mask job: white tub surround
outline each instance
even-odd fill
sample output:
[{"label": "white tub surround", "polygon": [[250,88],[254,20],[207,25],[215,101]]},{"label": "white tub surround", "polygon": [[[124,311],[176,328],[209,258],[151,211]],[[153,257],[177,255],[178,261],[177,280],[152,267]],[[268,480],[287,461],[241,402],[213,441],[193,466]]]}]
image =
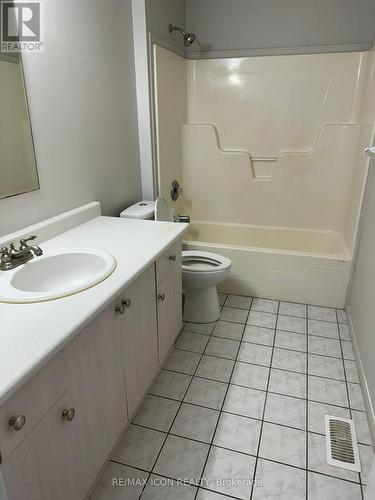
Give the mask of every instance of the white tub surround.
[{"label": "white tub surround", "polygon": [[178,201],[181,212],[189,214],[195,226],[200,225],[200,233],[189,238],[188,249],[218,253],[230,258],[233,263],[229,278],[223,283],[224,291],[288,300],[300,300],[310,303],[343,307],[369,161],[363,150],[370,145],[375,112],[374,85],[375,52],[226,58],[187,61],[163,48],[154,47],[155,119],[156,123],[157,165],[161,193],[168,198],[171,181],[177,179],[184,190]]},{"label": "white tub surround", "polygon": [[345,304],[345,298],[351,270],[351,259],[344,240],[339,234],[328,231],[312,231],[287,228],[277,228],[253,226],[241,224],[224,224],[193,221],[185,237],[185,249],[217,253],[230,259],[232,263],[230,275],[218,286],[221,291],[258,297],[266,297],[280,300],[343,308]]},{"label": "white tub surround", "polygon": [[[125,219],[101,216],[100,203],[91,203],[5,237],[0,243],[2,247],[10,241],[18,242],[19,238],[33,234],[38,236],[36,243],[47,253],[56,249],[89,248],[111,253],[117,261],[117,267],[108,278],[87,290],[62,298],[39,303],[23,304],[0,303],[0,404],[2,404],[39,370],[80,331],[87,325],[132,283],[151,264],[162,254],[165,249],[181,238],[189,225]],[[6,279],[6,272],[0,272],[0,280]]]}]

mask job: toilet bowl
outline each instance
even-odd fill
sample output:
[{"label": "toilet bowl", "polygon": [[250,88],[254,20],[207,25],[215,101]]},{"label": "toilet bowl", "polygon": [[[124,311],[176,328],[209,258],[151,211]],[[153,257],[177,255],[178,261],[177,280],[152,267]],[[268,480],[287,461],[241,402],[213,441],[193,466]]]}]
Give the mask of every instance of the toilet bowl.
[{"label": "toilet bowl", "polygon": [[[230,259],[217,254],[201,251],[182,251],[182,285],[185,292],[183,319],[185,321],[199,323],[209,323],[217,320],[220,316],[220,312],[216,286],[223,281],[229,272],[231,267],[231,263]],[[119,215],[124,218],[143,219],[155,219],[156,221],[173,222],[174,218],[172,212],[164,198],[158,197],[157,202],[149,201],[141,201],[129,207]]]},{"label": "toilet bowl", "polygon": [[207,323],[215,321],[220,317],[220,311],[216,286],[221,283],[230,271],[231,263],[230,259],[220,255],[208,252],[200,251],[182,251],[182,282],[185,293],[184,310],[183,317],[184,321],[200,323]]}]

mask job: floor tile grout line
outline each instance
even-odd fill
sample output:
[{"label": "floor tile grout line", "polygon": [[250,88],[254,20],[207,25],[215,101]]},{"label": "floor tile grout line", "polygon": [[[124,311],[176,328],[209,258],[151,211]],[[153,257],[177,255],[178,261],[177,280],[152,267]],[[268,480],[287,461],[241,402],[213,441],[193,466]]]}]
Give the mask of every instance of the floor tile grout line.
[{"label": "floor tile grout line", "polygon": [[[338,311],[345,311],[345,309],[334,308],[322,306],[311,304],[304,304],[296,302],[285,301],[274,299],[265,299],[261,297],[250,297],[245,295],[231,294],[227,294],[226,300],[230,295],[232,296],[247,297],[252,298],[253,301],[257,299],[264,300],[269,300],[273,302],[279,302],[279,304],[287,304],[305,306],[305,316],[298,316],[291,314],[287,314],[280,312],[279,314],[282,316],[289,316],[298,318],[302,319],[306,319],[325,322],[326,323],[335,323],[343,325],[348,325],[349,322],[339,321],[338,316]],[[309,317],[309,307],[316,307],[324,309],[330,309],[335,311],[335,315],[336,319],[332,321],[333,320],[322,319],[320,316],[319,318]],[[272,314],[267,311],[253,309],[259,312],[266,312]],[[226,305],[226,307],[231,307],[238,308],[240,307]],[[224,294],[224,292],[220,292]],[[253,306],[250,307],[253,308]]]},{"label": "floor tile grout line", "polygon": [[[284,424],[270,420],[253,417],[251,417],[231,411],[223,410],[221,414],[236,416],[245,419],[258,422],[262,422],[263,419],[265,423],[267,423],[287,429],[299,430],[300,431],[305,431],[305,428],[298,427],[290,425]],[[176,434],[170,430],[168,432],[164,430],[146,425],[140,423],[132,422],[132,425],[143,428],[166,434],[169,432],[169,434],[174,436],[179,437],[186,439],[204,444],[209,444],[209,441],[204,441],[194,438],[190,437],[180,434]],[[245,452],[224,446],[215,444],[215,446],[225,449],[236,451],[243,454],[248,455],[255,456],[254,454]],[[195,406],[199,408],[215,411],[220,413],[220,411],[213,408],[210,408],[199,405],[195,405],[187,402],[183,402],[183,404],[188,405]],[[315,432],[310,432],[311,434],[322,435],[321,433]]]},{"label": "floor tile grout line", "polygon": [[[264,419],[264,422],[269,423],[275,426],[297,430],[305,431],[305,428],[297,427],[270,420]],[[262,418],[252,417],[224,409],[221,413],[241,417],[250,420],[254,420],[258,422],[262,422]],[[132,425],[145,428],[166,434],[168,431],[162,430],[159,428],[138,423],[133,421]],[[220,410],[190,402],[182,401],[183,404],[209,410],[220,413]],[[295,399],[308,403],[311,400],[307,400],[286,395],[275,393],[269,391],[269,394],[273,394],[288,398]],[[186,439],[203,443],[208,444],[208,442],[202,441],[189,437],[175,434],[169,431],[171,435],[182,437]],[[313,431],[309,429],[307,433],[321,436],[325,436],[324,432]],[[372,447],[373,444],[364,442],[358,441],[359,445]],[[181,402],[179,401],[159,396],[151,396],[179,403]],[[349,410],[349,408],[337,407],[342,409]],[[317,403],[324,406],[326,403]],[[261,392],[265,392],[258,389],[254,389]],[[248,453],[238,451],[241,453],[247,454]],[[248,388],[245,386],[240,386],[244,387]],[[219,446],[225,448],[227,447]]]},{"label": "floor tile grout line", "polygon": [[[314,403],[324,406],[330,406],[350,411],[348,407],[343,407],[329,403],[324,403],[313,400],[309,400],[289,395],[268,391],[269,394],[276,395],[296,400]],[[267,423],[285,428],[287,428],[304,431],[306,429],[292,426],[269,420],[263,420]],[[252,417],[231,411],[227,410],[223,410],[222,413],[233,415],[252,420],[261,421],[262,419],[256,417]],[[195,406],[199,408],[215,411],[220,413],[220,410],[210,407],[195,403],[185,401],[181,401],[186,405]],[[148,426],[134,422],[131,423],[140,427],[143,427],[160,432],[165,433],[168,431],[161,430],[155,427]],[[164,399],[178,403],[182,402],[179,400],[153,394],[147,394],[153,397]],[[323,436],[326,435],[322,432],[307,430],[311,434]],[[372,447],[371,442],[365,443],[367,442],[358,441],[359,445]],[[256,388],[244,386],[239,386],[259,391],[260,392],[266,392]],[[353,410],[366,415],[366,412],[357,410]],[[194,440],[193,438],[186,437],[184,438]],[[229,384],[234,385],[238,386],[237,384]]]},{"label": "floor tile grout line", "polygon": [[266,388],[266,392],[264,402],[262,417],[262,421],[259,433],[259,438],[258,443],[256,460],[255,460],[251,491],[250,494],[250,500],[252,500],[254,492],[254,485],[255,483],[260,451],[261,445],[262,436],[266,411],[267,399],[268,396],[271,376],[273,357],[275,347],[276,335],[276,328],[277,328],[280,305],[280,302],[278,302],[278,307],[276,317],[275,328],[271,355],[270,366]]},{"label": "floor tile grout line", "polygon": [[[283,396],[299,400],[306,401],[310,401],[310,402],[322,405],[326,405],[343,409],[355,411],[366,415],[366,411],[356,408],[351,408],[348,406],[344,406],[324,401],[312,399],[303,398],[289,394],[277,392],[270,390],[268,392],[276,395]],[[166,396],[157,394],[150,392],[148,392],[149,395],[166,399],[180,403],[181,400]],[[245,386],[242,385],[229,383],[230,385],[252,389],[261,392],[266,392],[266,391],[258,388]],[[192,404],[192,405],[201,407],[209,409],[213,409],[213,408],[202,405],[190,402],[187,404]],[[221,382],[224,384],[228,384],[228,382]],[[214,380],[213,381],[219,382],[221,381]],[[297,373],[295,372],[288,372],[291,373]],[[192,375],[187,375],[189,376],[192,377]],[[196,378],[201,378],[200,376]],[[316,378],[321,378],[320,376]],[[186,375],[188,374],[184,374],[182,375]]]},{"label": "floor tile grout line", "polygon": [[[204,474],[208,461],[213,445],[216,433],[223,411],[223,410],[229,389],[230,385],[230,381],[233,375],[235,368],[235,363],[236,363],[241,346],[241,342],[240,340],[235,358],[235,362],[232,368],[231,373],[229,380],[221,406],[219,414],[209,446],[208,452],[203,466],[202,471],[199,482],[201,482],[204,476]],[[245,332],[245,325],[244,325],[242,334],[241,341]],[[198,490],[197,490],[194,500],[197,500]],[[250,306],[254,300],[251,298]],[[248,312],[247,319],[250,312],[250,307]],[[227,300],[229,294],[226,299]],[[226,300],[224,303],[225,304]]]},{"label": "floor tile grout line", "polygon": [[[249,343],[255,345],[259,345],[259,346],[272,348],[272,346],[264,344],[259,344],[252,342],[242,340],[230,339],[232,338],[219,337],[212,335],[196,334],[205,337],[209,337],[222,338],[227,340],[231,340],[235,342]],[[351,361],[356,361],[353,359],[316,353],[314,352],[309,352],[310,356],[311,355],[338,360]],[[184,348],[176,346],[176,349],[179,350],[193,353],[198,354],[202,354],[203,352],[194,351]],[[279,349],[284,350],[295,352],[299,352],[302,354],[306,354],[306,352],[293,350],[293,349],[284,348],[275,346],[275,349]],[[204,353],[207,355],[227,359],[233,359],[231,358],[224,358],[224,356],[219,356],[214,354]],[[249,364],[255,364],[258,366],[267,366],[265,365],[261,365],[256,363],[252,363],[244,361],[240,361]],[[294,371],[292,370],[288,370],[281,368],[276,368],[286,371]],[[196,333],[194,332],[186,332],[189,333]],[[300,371],[295,373],[301,373]],[[327,376],[322,378],[328,378]],[[293,333],[292,331],[288,333]]]},{"label": "floor tile grout line", "polygon": [[[276,332],[289,333],[295,335],[306,336],[309,338],[316,338],[341,342],[345,342],[352,345],[351,339],[345,339],[340,336],[330,337],[326,335],[308,334],[305,332],[300,332],[278,328],[276,328]],[[274,331],[275,328],[271,328],[263,325],[248,323],[239,322],[220,319],[216,322],[223,322],[248,327],[262,328],[267,330]],[[187,333],[191,333],[207,337],[212,336],[218,336],[213,334],[213,332],[216,327],[216,324],[211,333],[200,332],[187,329],[185,325],[179,335],[184,332]],[[311,354],[321,355],[328,357],[337,357],[332,355],[322,354],[312,352]],[[221,337],[223,338],[227,338],[230,340],[237,340],[229,337]],[[243,342],[247,342],[254,343],[254,342],[243,340]],[[351,358],[343,358],[349,360],[354,360]],[[267,345],[265,344],[259,344],[262,345]],[[275,346],[281,348],[281,347]]]},{"label": "floor tile grout line", "polygon": [[[327,405],[344,409],[348,409],[351,407],[335,404],[335,403],[312,399],[303,398],[301,397],[269,390],[268,392],[281,396],[284,396],[300,400],[311,401],[311,402],[323,405]],[[273,370],[284,371],[288,373],[293,373],[301,375],[308,376],[306,373],[293,372],[281,369],[271,367],[263,365],[253,365]],[[171,400],[173,401],[180,402],[181,400],[166,396],[148,392],[148,394],[153,396]],[[256,390],[262,392],[267,392],[263,389],[261,389],[254,387],[250,387],[242,385],[229,382],[229,385],[232,385]],[[350,408],[354,411],[361,413],[366,414],[367,411],[356,408]],[[194,375],[184,373],[176,372],[169,370],[163,370],[165,371],[169,371],[173,373],[177,373],[191,377]],[[308,375],[311,377],[318,378],[322,378],[325,380],[334,380],[312,375]],[[207,379],[214,381],[223,383],[228,385],[228,382],[224,382],[213,379]],[[196,406],[200,406],[211,409],[205,406],[194,403],[188,403]],[[199,376],[195,375],[196,378],[204,378]],[[241,362],[243,361],[235,361],[235,365],[237,362]],[[226,358],[217,358],[220,359],[228,359]],[[339,382],[343,382],[344,381],[336,380]],[[358,384],[352,384],[355,385],[360,385]],[[251,363],[244,363],[247,364]]]},{"label": "floor tile grout line", "polygon": [[154,471],[157,462],[161,454],[169,435],[170,435],[170,430],[171,430],[183,404],[187,393],[194,379],[195,374],[197,370],[201,360],[203,356],[202,352],[199,363],[197,365],[193,375],[191,375],[191,378],[187,387],[180,402],[179,406],[175,415],[169,427],[164,440],[160,449],[155,459],[147,480],[146,484],[145,484],[139,497],[138,497],[140,500],[146,488],[150,478]]},{"label": "floor tile grout line", "polygon": [[[306,317],[289,316],[280,314],[279,316],[285,316],[289,318],[295,318],[295,319],[311,321],[326,323],[337,326],[338,334],[337,336],[332,338],[337,339],[342,336],[340,333],[339,325],[349,326],[348,325],[331,321],[327,321],[315,319],[310,319]],[[220,317],[218,321],[229,323],[242,324],[246,324],[246,326],[252,326],[261,327],[273,330],[271,327],[259,324],[250,323],[248,319],[245,322],[241,321],[235,321],[228,319]],[[238,309],[242,312],[246,311],[249,313],[253,311],[265,314],[272,316],[277,316],[277,314],[264,311],[257,311],[253,309],[235,308],[230,309]],[[182,328],[187,331],[191,331],[193,333],[201,333],[199,332],[195,332],[186,328],[188,324],[200,324],[202,323],[185,322]],[[287,331],[291,333],[297,333],[306,335],[306,332],[301,332],[290,330],[283,328],[275,328],[278,330]],[[308,334],[325,338],[331,338],[323,335]],[[351,342],[351,339],[345,339],[341,339],[345,341]],[[221,309],[229,306],[220,306]]]},{"label": "floor tile grout line", "polygon": [[[294,373],[311,377],[319,378],[330,381],[342,382],[345,383],[345,379],[341,379],[319,375],[312,373],[305,373],[288,370],[275,367],[268,367],[264,365],[257,365],[243,361],[237,361],[237,363],[242,363],[253,366],[265,368],[270,368],[274,370],[278,370],[283,371],[290,373]],[[178,369],[167,368],[163,368],[163,370],[175,373],[192,376],[192,373],[188,372],[179,371]],[[229,383],[225,380],[217,379],[197,374],[195,376],[198,378],[225,383]],[[202,357],[206,356],[213,357],[220,360],[224,360],[234,362],[236,363],[234,359],[215,356],[208,354],[204,354]],[[256,387],[247,386],[239,383],[232,382],[231,385],[246,387],[258,390],[264,391],[264,389],[260,389]],[[347,381],[354,385],[361,385],[357,382]],[[300,399],[308,399],[306,398],[297,398]],[[301,354],[306,354],[305,352]],[[278,394],[282,395],[281,393]]]}]

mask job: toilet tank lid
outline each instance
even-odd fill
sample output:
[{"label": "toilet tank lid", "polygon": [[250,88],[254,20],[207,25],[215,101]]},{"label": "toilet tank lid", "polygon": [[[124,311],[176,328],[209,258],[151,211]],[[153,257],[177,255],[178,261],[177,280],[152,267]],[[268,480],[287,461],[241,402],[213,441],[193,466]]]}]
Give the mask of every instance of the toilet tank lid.
[{"label": "toilet tank lid", "polygon": [[155,201],[142,201],[132,205],[120,213],[120,217],[126,218],[139,219],[148,219],[153,218],[155,209]]}]

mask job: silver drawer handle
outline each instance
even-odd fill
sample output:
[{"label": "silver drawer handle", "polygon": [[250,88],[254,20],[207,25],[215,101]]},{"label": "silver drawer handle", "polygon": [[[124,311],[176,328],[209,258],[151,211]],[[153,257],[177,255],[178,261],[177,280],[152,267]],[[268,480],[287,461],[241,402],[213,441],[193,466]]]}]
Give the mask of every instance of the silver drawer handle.
[{"label": "silver drawer handle", "polygon": [[123,305],[119,306],[118,304],[115,308],[115,312],[119,313],[119,314],[123,315],[125,311],[125,306]]},{"label": "silver drawer handle", "polygon": [[14,429],[12,430],[18,431],[22,429],[25,424],[26,420],[26,418],[24,415],[20,415],[16,417],[14,415],[9,421],[9,425]]},{"label": "silver drawer handle", "polygon": [[115,308],[115,311],[122,315],[123,314],[125,313],[125,309],[130,307],[131,305],[131,299],[129,298],[125,299],[124,298],[121,302],[121,305],[117,305]]},{"label": "silver drawer handle", "polygon": [[75,415],[75,409],[73,408],[69,408],[71,409],[65,409],[62,413],[62,417],[65,418],[66,421],[71,422],[73,419]]},{"label": "silver drawer handle", "polygon": [[176,255],[174,254],[169,256],[169,260],[175,262],[176,260]]},{"label": "silver drawer handle", "polygon": [[164,301],[166,296],[165,293],[161,293],[163,294],[160,294],[159,293],[158,298],[160,301]]}]

